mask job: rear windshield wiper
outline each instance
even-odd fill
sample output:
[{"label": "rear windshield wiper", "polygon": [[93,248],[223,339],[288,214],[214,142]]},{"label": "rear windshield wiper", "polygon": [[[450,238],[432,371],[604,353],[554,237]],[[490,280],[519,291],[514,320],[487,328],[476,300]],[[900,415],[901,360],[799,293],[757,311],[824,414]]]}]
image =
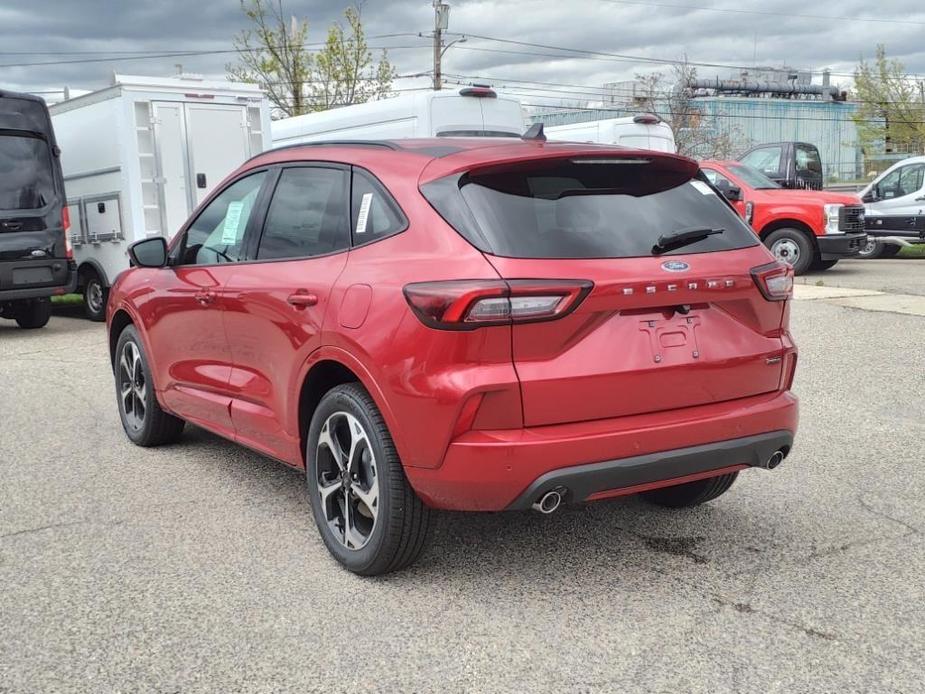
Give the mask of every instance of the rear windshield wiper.
[{"label": "rear windshield wiper", "polygon": [[652,247],[652,254],[657,255],[675,249],[698,242],[710,236],[724,233],[724,228],[696,228],[680,229],[669,234],[661,235],[658,239],[657,243]]}]

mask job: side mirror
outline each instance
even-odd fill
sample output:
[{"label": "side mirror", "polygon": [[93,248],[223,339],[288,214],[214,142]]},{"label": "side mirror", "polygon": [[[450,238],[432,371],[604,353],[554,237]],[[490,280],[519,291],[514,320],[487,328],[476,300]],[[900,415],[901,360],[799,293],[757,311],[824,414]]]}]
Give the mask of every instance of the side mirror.
[{"label": "side mirror", "polygon": [[875,202],[879,199],[876,187],[874,187],[862,196],[862,202],[869,203]]},{"label": "side mirror", "polygon": [[153,237],[135,242],[127,249],[132,266],[142,267],[155,268],[163,267],[167,264],[168,250],[166,239],[162,237]]},{"label": "side mirror", "polygon": [[742,195],[740,187],[730,186],[722,192],[729,201],[734,202],[742,200]]}]

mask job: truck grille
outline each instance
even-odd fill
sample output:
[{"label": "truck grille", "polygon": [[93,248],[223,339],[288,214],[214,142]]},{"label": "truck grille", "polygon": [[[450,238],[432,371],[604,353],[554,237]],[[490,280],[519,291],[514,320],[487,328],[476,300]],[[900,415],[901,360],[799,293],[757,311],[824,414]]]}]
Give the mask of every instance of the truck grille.
[{"label": "truck grille", "polygon": [[846,233],[861,232],[865,230],[864,207],[860,205],[842,207],[839,213],[839,230]]}]

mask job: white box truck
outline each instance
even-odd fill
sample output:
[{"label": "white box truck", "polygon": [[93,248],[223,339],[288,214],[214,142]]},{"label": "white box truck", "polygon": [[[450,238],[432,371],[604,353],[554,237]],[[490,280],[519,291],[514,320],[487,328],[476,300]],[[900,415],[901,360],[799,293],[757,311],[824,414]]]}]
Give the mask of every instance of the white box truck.
[{"label": "white box truck", "polygon": [[119,273],[129,266],[127,247],[136,240],[159,235],[170,239],[214,186],[249,157],[269,148],[270,113],[268,99],[256,85],[212,80],[183,75],[167,78],[115,75],[109,87],[60,102],[50,107],[54,129],[57,133],[71,223],[71,237],[78,268],[78,288],[84,294],[87,316],[96,320],[103,320],[108,289]]},{"label": "white box truck", "polygon": [[640,114],[635,116],[605,119],[578,123],[546,127],[545,132],[549,140],[598,143],[673,153],[677,151],[673,133],[669,125],[653,114]]},{"label": "white box truck", "polygon": [[524,121],[520,101],[516,98],[500,95],[488,86],[476,85],[454,90],[447,90],[407,93],[396,97],[287,118],[272,122],[272,142],[275,147],[324,140],[362,140],[431,137],[468,137],[473,136],[518,137],[524,132]]}]

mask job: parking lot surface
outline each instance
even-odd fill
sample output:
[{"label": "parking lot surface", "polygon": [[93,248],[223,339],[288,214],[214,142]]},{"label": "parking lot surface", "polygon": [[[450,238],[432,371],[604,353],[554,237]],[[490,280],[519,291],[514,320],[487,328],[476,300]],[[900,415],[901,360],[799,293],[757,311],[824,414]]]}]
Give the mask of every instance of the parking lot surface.
[{"label": "parking lot surface", "polygon": [[[801,428],[793,454],[776,471],[747,470],[724,497],[698,510],[656,510],[633,497],[553,514],[440,514],[430,547],[417,566],[381,579],[361,579],[344,571],[328,556],[312,523],[300,473],[191,427],[179,445],[157,449],[134,448],[120,430],[103,327],[78,318],[57,315],[43,331],[23,331],[0,321],[0,625],[0,692],[76,691],[592,691],[919,692],[925,673],[925,416],[925,317],[848,307],[816,294],[793,302],[793,329],[802,351],[795,389],[801,398]],[[849,261],[817,276],[828,286],[851,286],[912,295],[925,295],[925,261]]]}]

